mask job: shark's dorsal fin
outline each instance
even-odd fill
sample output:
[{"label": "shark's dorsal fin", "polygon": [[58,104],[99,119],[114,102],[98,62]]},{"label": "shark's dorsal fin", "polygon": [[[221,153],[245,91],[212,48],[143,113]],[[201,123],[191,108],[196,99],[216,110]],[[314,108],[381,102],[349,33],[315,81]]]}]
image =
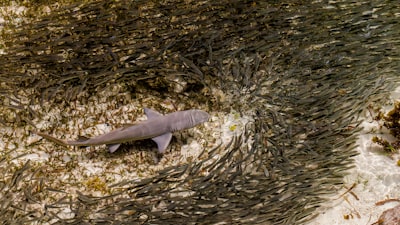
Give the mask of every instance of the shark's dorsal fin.
[{"label": "shark's dorsal fin", "polygon": [[75,141],[79,142],[83,142],[88,140],[91,139],[85,136],[78,136],[78,139]]},{"label": "shark's dorsal fin", "polygon": [[78,139],[74,141],[66,141],[67,144],[72,145],[76,145],[80,147],[86,147],[90,145],[86,145],[85,142],[89,140],[90,138],[83,136],[78,136]]},{"label": "shark's dorsal fin", "polygon": [[148,119],[149,120],[153,118],[155,118],[163,115],[158,112],[154,110],[148,108],[144,108],[144,111]]},{"label": "shark's dorsal fin", "polygon": [[158,147],[158,152],[162,154],[168,146],[170,142],[172,137],[172,133],[169,132],[162,135],[152,138],[152,140],[156,142]]}]

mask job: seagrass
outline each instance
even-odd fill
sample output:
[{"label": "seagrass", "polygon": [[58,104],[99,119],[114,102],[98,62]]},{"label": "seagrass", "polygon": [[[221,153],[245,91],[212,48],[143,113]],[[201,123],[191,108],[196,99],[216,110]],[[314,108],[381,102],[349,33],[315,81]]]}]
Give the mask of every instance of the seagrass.
[{"label": "seagrass", "polygon": [[[49,104],[53,107],[65,106],[118,85],[135,94],[177,99],[191,108],[201,107],[209,112],[228,112],[233,109],[243,113],[251,112],[252,120],[238,137],[233,137],[230,144],[209,150],[205,158],[161,170],[156,175],[137,180],[128,180],[109,184],[114,193],[95,197],[82,192],[68,193],[48,182],[41,167],[28,162],[19,166],[9,166],[8,161],[16,157],[12,152],[1,149],[0,172],[5,175],[0,181],[0,217],[4,224],[24,224],[31,222],[63,224],[302,224],[315,216],[315,209],[341,186],[343,177],[352,166],[356,135],[359,130],[360,116],[368,105],[385,102],[385,96],[393,88],[400,65],[393,60],[399,57],[399,43],[398,6],[394,2],[371,1],[367,3],[355,3],[349,0],[338,3],[310,2],[289,1],[289,3],[227,0],[211,1],[97,1],[81,4],[67,5],[13,29],[5,40],[5,54],[0,56],[1,127],[36,126],[33,122],[38,115],[30,106],[34,103]],[[173,78],[180,78],[188,84],[182,92],[176,94]],[[230,98],[222,100],[203,90],[221,89]],[[67,207],[74,213],[74,218],[62,218],[57,214]],[[33,203],[41,203],[44,208],[34,211],[25,209]],[[42,200],[48,195],[55,196],[51,202]],[[29,98],[29,103],[21,102],[20,98]]]}]

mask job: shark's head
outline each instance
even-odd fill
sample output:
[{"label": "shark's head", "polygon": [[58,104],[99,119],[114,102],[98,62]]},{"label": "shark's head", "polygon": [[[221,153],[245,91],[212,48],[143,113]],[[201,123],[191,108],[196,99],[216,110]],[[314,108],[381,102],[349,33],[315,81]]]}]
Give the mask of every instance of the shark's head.
[{"label": "shark's head", "polygon": [[192,110],[191,115],[191,120],[194,126],[201,123],[207,122],[209,118],[209,114],[207,112],[200,110]]},{"label": "shark's head", "polygon": [[209,118],[209,114],[207,112],[200,110],[185,110],[187,111],[183,111],[177,112],[173,114],[173,118],[174,122],[171,125],[171,130],[172,132],[176,131],[190,128],[202,123],[206,122]]}]

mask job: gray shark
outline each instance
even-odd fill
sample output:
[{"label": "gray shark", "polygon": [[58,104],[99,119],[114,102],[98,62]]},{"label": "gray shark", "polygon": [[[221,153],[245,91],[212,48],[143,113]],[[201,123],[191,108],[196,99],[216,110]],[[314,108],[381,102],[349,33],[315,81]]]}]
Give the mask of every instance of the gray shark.
[{"label": "gray shark", "polygon": [[109,152],[113,153],[120,147],[121,143],[150,138],[157,143],[159,153],[163,153],[169,144],[172,137],[172,132],[187,129],[208,121],[210,115],[206,112],[201,110],[193,110],[179,111],[164,115],[161,114],[151,109],[145,108],[144,111],[148,119],[136,125],[134,125],[117,129],[105,134],[94,137],[89,139],[73,141],[65,141],[37,131],[37,134],[48,140],[64,146],[72,145],[73,146],[86,146],[107,145]]}]

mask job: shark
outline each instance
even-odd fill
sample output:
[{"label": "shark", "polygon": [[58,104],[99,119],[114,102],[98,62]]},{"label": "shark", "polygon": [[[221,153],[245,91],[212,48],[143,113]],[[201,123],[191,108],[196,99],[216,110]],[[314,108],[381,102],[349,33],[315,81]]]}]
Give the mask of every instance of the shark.
[{"label": "shark", "polygon": [[188,129],[208,121],[209,117],[210,117],[208,113],[204,111],[195,109],[175,112],[164,115],[154,110],[148,108],[144,108],[144,111],[147,117],[147,120],[134,125],[119,128],[107,133],[91,138],[87,138],[75,140],[62,140],[47,134],[40,132],[36,132],[36,134],[48,140],[60,145],[67,146],[89,146],[106,145],[110,153],[114,152],[119,148],[122,143],[139,140],[148,139],[152,139],[157,145],[159,154],[163,154],[167,148],[171,140],[173,132]]}]

